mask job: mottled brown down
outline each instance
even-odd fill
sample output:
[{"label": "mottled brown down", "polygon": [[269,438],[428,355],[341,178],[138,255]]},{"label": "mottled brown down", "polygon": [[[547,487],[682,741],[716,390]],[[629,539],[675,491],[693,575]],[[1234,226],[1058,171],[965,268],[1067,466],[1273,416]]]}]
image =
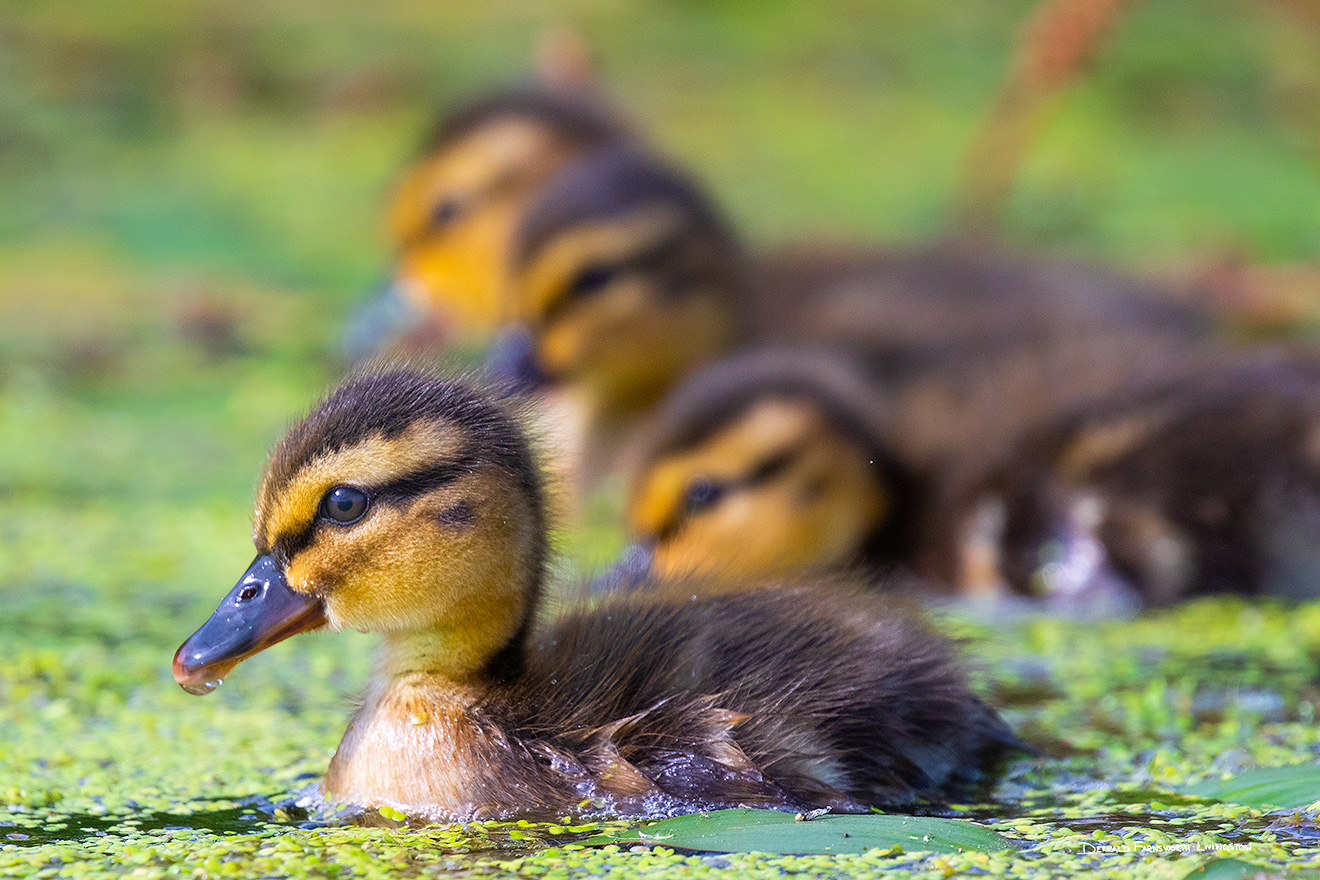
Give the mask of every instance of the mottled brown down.
[{"label": "mottled brown down", "polygon": [[1302,599],[1320,596],[1320,365],[1311,354],[1245,354],[1159,381],[1148,381],[1079,406],[1024,436],[998,465],[948,497],[942,541],[930,549],[930,558],[957,559],[949,545],[965,537],[978,513],[993,503],[1001,506],[990,575],[1015,592],[1037,595],[1086,584],[1060,584],[1047,566],[1075,559],[1078,552],[1098,553],[1092,577],[1110,577],[1132,588],[1144,604],[1159,605],[1198,595],[1223,592]]}]

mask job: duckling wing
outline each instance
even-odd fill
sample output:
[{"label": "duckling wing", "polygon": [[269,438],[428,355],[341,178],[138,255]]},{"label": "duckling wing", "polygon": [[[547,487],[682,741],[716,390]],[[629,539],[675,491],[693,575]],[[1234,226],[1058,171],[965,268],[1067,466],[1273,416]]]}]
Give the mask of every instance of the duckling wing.
[{"label": "duckling wing", "polygon": [[950,644],[909,616],[890,612],[891,599],[853,584],[812,584],[808,586],[712,596],[658,588],[610,600],[595,609],[567,615],[541,633],[527,659],[528,669],[506,705],[521,707],[512,721],[520,735],[575,755],[584,767],[608,767],[621,760],[658,790],[688,802],[851,806],[947,797],[985,779],[1016,742],[998,717],[972,694]]}]

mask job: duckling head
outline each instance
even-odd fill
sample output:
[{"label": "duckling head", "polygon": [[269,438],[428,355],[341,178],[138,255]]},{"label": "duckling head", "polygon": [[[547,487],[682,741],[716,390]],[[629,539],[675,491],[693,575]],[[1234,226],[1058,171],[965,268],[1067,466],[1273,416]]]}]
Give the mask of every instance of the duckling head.
[{"label": "duckling head", "polygon": [[521,655],[520,644],[539,596],[546,541],[539,484],[529,448],[515,420],[483,396],[460,383],[406,370],[355,378],[326,398],[276,445],[262,478],[254,518],[255,560],[211,618],[179,650],[174,659],[174,677],[190,693],[207,693],[236,663],[295,633],[324,627],[384,633],[387,648],[384,663],[429,670],[455,679],[513,671]]},{"label": "duckling head", "polygon": [[668,576],[693,571],[734,579],[763,578],[806,568],[828,568],[863,562],[891,562],[903,552],[912,515],[913,479],[888,453],[875,424],[884,402],[857,379],[846,359],[818,351],[764,351],[723,361],[696,373],[670,397],[652,429],[652,441],[632,482],[627,512],[632,530],[642,543],[653,548],[652,570]]},{"label": "duckling head", "polygon": [[518,233],[510,291],[511,311],[523,324],[505,335],[493,351],[490,364],[515,385],[572,388],[603,413],[632,413],[648,407],[690,370],[728,350],[739,339],[743,270],[740,249],[722,220],[689,180],[633,148],[617,145],[586,155],[557,175],[526,214]]},{"label": "duckling head", "polygon": [[[408,319],[431,327],[444,340],[478,338],[494,330],[503,316],[502,294],[514,231],[535,194],[557,171],[579,154],[622,136],[621,122],[592,93],[528,86],[497,94],[470,106],[446,120],[428,140],[422,155],[404,172],[396,186],[388,208],[389,235],[395,254],[395,269],[379,300],[356,318],[344,341],[352,355],[365,355],[407,326]],[[384,313],[397,316],[391,323],[375,320]]]}]

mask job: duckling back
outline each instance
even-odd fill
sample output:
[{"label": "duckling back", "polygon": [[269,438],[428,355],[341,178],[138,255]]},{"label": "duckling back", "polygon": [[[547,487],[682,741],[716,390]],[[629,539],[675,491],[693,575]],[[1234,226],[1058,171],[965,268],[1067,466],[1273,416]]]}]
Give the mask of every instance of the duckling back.
[{"label": "duckling back", "polygon": [[1150,382],[1090,401],[1025,435],[1002,463],[948,507],[963,542],[952,553],[945,544],[937,552],[953,560],[964,554],[977,515],[995,505],[1000,511],[990,546],[999,580],[1015,591],[1065,600],[1103,588],[1129,591],[1144,604],[1161,604],[1208,593],[1269,594],[1296,600],[1320,595],[1320,463],[1316,441],[1320,434],[1320,364],[1308,357],[1270,355],[1206,365],[1189,375]]},{"label": "duckling back", "polygon": [[936,246],[907,249],[848,250],[795,246],[767,255],[756,264],[757,322],[753,335],[765,339],[810,337],[865,349],[899,372],[954,358],[994,356],[1006,350],[1090,331],[1133,332],[1179,341],[1204,337],[1212,327],[1206,312],[1186,304],[1179,294],[1087,264],[1011,255],[997,251]]},{"label": "duckling back", "polygon": [[991,781],[1007,754],[1021,747],[998,716],[973,694],[951,644],[861,582],[819,581],[746,592],[711,595],[692,583],[655,584],[641,593],[611,597],[595,609],[568,614],[537,634],[528,646],[526,675],[507,690],[493,692],[483,708],[493,716],[504,715],[510,737],[531,744],[570,777],[586,781],[617,810],[687,810],[746,804],[793,808],[830,806],[841,810],[954,798]]}]

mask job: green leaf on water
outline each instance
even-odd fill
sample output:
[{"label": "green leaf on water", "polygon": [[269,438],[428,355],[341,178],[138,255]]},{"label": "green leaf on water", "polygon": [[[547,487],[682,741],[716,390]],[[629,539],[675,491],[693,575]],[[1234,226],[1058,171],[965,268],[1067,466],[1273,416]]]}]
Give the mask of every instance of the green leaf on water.
[{"label": "green leaf on water", "polygon": [[[1218,859],[1207,863],[1185,875],[1184,880],[1250,880],[1262,874],[1269,875],[1279,873],[1277,868],[1256,865],[1236,859]],[[1319,871],[1290,872],[1286,876],[1300,880],[1312,880],[1320,875]]]},{"label": "green leaf on water", "polygon": [[378,812],[387,819],[398,822],[406,821],[407,817],[405,813],[396,809],[386,806],[382,806],[378,808]]},{"label": "green leaf on water", "polygon": [[1184,793],[1199,797],[1270,809],[1302,808],[1320,800],[1320,764],[1298,764],[1290,766],[1243,771],[1230,779],[1212,779],[1182,788]]},{"label": "green leaf on water", "polygon": [[984,826],[963,820],[893,815],[830,815],[809,821],[797,821],[792,814],[774,810],[732,809],[680,816],[639,827],[598,835],[584,842],[591,845],[616,844],[655,844],[677,849],[717,852],[759,852],[785,854],[807,854],[862,853],[875,848],[889,849],[897,847],[905,851],[946,853],[1011,851],[1015,848],[1009,841]]}]

